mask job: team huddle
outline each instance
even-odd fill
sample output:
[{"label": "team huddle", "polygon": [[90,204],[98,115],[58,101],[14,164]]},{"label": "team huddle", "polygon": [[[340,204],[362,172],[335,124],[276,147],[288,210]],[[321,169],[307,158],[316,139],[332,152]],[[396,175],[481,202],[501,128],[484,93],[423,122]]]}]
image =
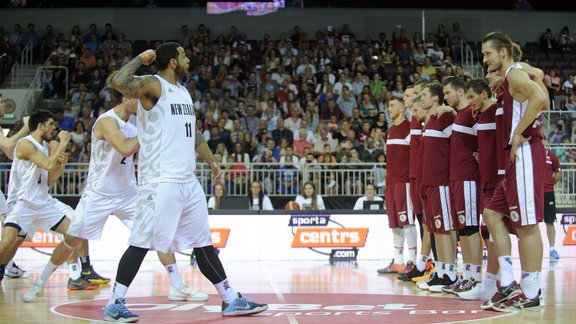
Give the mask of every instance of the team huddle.
[{"label": "team huddle", "polygon": [[[400,280],[417,282],[418,287],[433,292],[453,293],[466,300],[482,300],[482,308],[505,312],[538,308],[542,305],[539,277],[542,265],[543,249],[538,223],[544,218],[544,187],[546,151],[542,141],[540,112],[549,105],[541,71],[519,61],[522,52],[507,35],[496,32],[487,35],[483,42],[482,51],[488,70],[486,80],[478,79],[465,83],[460,77],[448,77],[443,83],[420,81],[406,91],[404,98],[393,98],[388,109],[394,122],[387,142],[388,164],[386,203],[390,226],[394,235],[395,257],[388,267],[378,270],[379,273],[397,273]],[[513,278],[510,233],[518,236],[522,274],[519,284]],[[420,221],[422,242],[419,258],[415,252],[414,217]],[[462,278],[458,278],[456,260],[457,234],[460,240],[464,267]],[[483,237],[486,242],[488,257],[486,276],[482,279]],[[402,255],[405,238],[408,243],[409,256],[405,261]],[[408,107],[412,113],[411,123],[405,119],[404,111]],[[428,258],[433,249],[434,261]]]},{"label": "team huddle", "polygon": [[[386,200],[389,223],[394,235],[395,259],[379,273],[398,273],[400,280],[417,282],[420,289],[457,294],[460,298],[483,300],[482,308],[506,312],[541,306],[539,275],[542,261],[542,243],[538,226],[543,216],[545,150],[541,140],[539,112],[548,104],[540,70],[518,63],[520,52],[510,38],[501,33],[491,33],[484,39],[482,51],[489,70],[487,80],[473,80],[467,84],[460,78],[449,78],[442,83],[420,81],[407,91],[404,98],[392,98],[388,108],[394,124],[389,131]],[[121,104],[98,117],[92,131],[92,146],[87,186],[75,210],[51,197],[48,186],[61,176],[67,161],[66,147],[71,137],[69,132],[61,131],[56,142],[51,138],[55,125],[50,112],[36,111],[25,124],[28,135],[21,134],[13,148],[14,160],[10,174],[6,219],[0,244],[0,281],[21,242],[32,237],[37,228],[63,233],[64,239],[55,249],[43,272],[23,297],[25,302],[35,302],[42,296],[46,282],[55,269],[68,260],[71,272],[68,287],[72,290],[96,289],[111,280],[99,276],[90,265],[87,241],[100,239],[107,218],[113,214],[132,230],[128,248],[120,260],[113,290],[104,312],[104,320],[135,323],[140,317],[126,308],[124,298],[148,250],[156,250],[170,278],[169,300],[206,301],[209,295],[194,291],[183,282],[178,272],[174,252],[193,249],[201,273],[213,283],[222,300],[222,316],[256,315],[269,307],[250,301],[232,288],[211,241],[205,195],[195,173],[197,153],[211,167],[215,183],[219,182],[222,172],[202,134],[191,129],[196,123],[192,101],[187,89],[178,83],[189,67],[189,60],[180,44],[169,42],[154,50],[145,51],[124,66],[109,82],[122,94]],[[510,232],[519,238],[522,278],[519,284],[513,279]],[[457,276],[456,249],[457,232],[460,239],[464,264],[463,278]],[[158,75],[134,76],[137,68],[156,63]],[[487,276],[482,278],[482,236],[488,248]],[[417,258],[416,218],[419,222],[422,244]],[[135,175],[133,156],[139,152],[138,182]],[[405,261],[403,255],[404,239],[408,242],[409,254]],[[407,107],[412,113],[412,121],[404,118]],[[433,249],[435,262],[428,259]],[[79,256],[82,270],[76,264]]]}]

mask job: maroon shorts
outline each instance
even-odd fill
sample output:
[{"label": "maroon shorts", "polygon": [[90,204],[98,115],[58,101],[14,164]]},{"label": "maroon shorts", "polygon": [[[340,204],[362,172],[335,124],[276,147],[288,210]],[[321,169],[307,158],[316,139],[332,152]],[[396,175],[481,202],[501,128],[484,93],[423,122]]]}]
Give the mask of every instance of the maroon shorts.
[{"label": "maroon shorts", "polygon": [[453,220],[451,214],[450,194],[449,186],[422,186],[422,193],[424,213],[426,217],[425,225],[427,224],[429,232],[434,233],[445,233],[454,229]]},{"label": "maroon shorts", "polygon": [[452,214],[454,226],[457,230],[462,229],[466,226],[479,226],[480,210],[478,192],[478,181],[450,181],[450,195],[452,206]]},{"label": "maroon shorts", "polygon": [[518,227],[537,224],[543,220],[544,208],[544,190],[543,186],[545,171],[545,150],[543,145],[540,140],[537,139],[521,144],[517,149],[515,162],[508,160],[509,151],[506,151],[507,163],[504,179],[498,185],[492,197],[485,208],[504,214],[509,219],[514,227]]},{"label": "maroon shorts", "polygon": [[414,214],[422,214],[423,210],[421,199],[421,193],[420,195],[421,186],[420,181],[419,181],[414,178],[410,178],[410,194],[413,206],[413,210]]},{"label": "maroon shorts", "polygon": [[399,228],[407,225],[414,224],[414,217],[411,198],[410,197],[410,183],[387,183],[386,188],[385,197],[386,209],[389,221],[389,228]]},{"label": "maroon shorts", "polygon": [[[481,210],[484,210],[485,206],[489,203],[499,183],[489,183],[482,186],[481,193],[482,191],[481,200]],[[513,225],[509,217],[504,217],[504,222],[510,234],[517,235],[516,230]],[[483,230],[487,231],[487,227],[484,221],[482,219],[481,225]]]}]

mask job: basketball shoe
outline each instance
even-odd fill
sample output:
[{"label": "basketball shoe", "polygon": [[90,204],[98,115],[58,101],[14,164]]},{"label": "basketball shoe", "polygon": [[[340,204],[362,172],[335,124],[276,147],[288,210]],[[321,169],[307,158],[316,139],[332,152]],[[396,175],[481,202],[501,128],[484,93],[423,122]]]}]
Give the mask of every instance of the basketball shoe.
[{"label": "basketball shoe", "polygon": [[492,309],[496,311],[503,312],[513,312],[525,310],[540,310],[543,303],[541,299],[541,290],[539,290],[537,295],[535,298],[531,299],[525,296],[523,292],[520,293],[508,299],[507,301],[493,304]]},{"label": "basketball shoe", "polygon": [[416,268],[414,262],[412,261],[407,261],[404,267],[404,269],[398,272],[398,277],[407,273],[410,272]]},{"label": "basketball shoe", "polygon": [[74,280],[70,278],[69,278],[67,286],[69,290],[73,291],[80,290],[93,290],[98,288],[101,286],[98,284],[92,283],[81,277],[78,277],[80,278]]},{"label": "basketball shoe", "polygon": [[185,284],[178,289],[174,288],[175,287],[170,286],[170,291],[168,297],[169,300],[174,301],[204,301],[208,300],[209,296],[207,294],[194,291]]},{"label": "basketball shoe", "polygon": [[483,292],[482,282],[473,279],[469,279],[466,283],[462,285],[458,288],[454,290],[455,294],[462,299],[467,300],[479,300],[482,298]]},{"label": "basketball shoe", "polygon": [[414,282],[420,282],[428,280],[435,271],[434,263],[432,259],[431,259],[427,262],[425,270],[422,276],[418,277],[413,277],[411,280]]},{"label": "basketball shoe", "polygon": [[45,287],[43,282],[40,282],[39,280],[35,282],[34,283],[30,289],[23,295],[23,301],[29,303],[33,303],[37,301],[39,297],[43,296],[44,290]]},{"label": "basketball shoe", "polygon": [[115,322],[131,323],[135,322],[139,320],[139,316],[133,313],[126,308],[125,303],[125,298],[119,298],[113,303],[115,304],[107,305],[104,311],[104,318],[106,321]]},{"label": "basketball shoe", "polygon": [[6,270],[5,275],[6,276],[10,278],[26,278],[31,277],[32,273],[22,270],[19,266],[14,263],[13,262],[12,267]]},{"label": "basketball shoe", "polygon": [[81,273],[81,277],[86,280],[92,283],[99,284],[108,284],[111,280],[110,278],[106,278],[101,276],[97,273],[94,270],[92,266],[91,265],[88,271],[82,271]]},{"label": "basketball shoe", "polygon": [[229,304],[222,302],[222,316],[234,316],[251,315],[259,313],[264,311],[268,309],[268,304],[260,304],[250,301],[246,298],[239,294],[239,296],[233,302]]},{"label": "basketball shoe", "polygon": [[521,293],[522,293],[520,286],[514,280],[511,284],[505,287],[500,286],[498,281],[497,286],[498,290],[491,298],[487,300],[482,303],[481,308],[485,310],[489,309],[493,309],[494,305],[499,303],[503,303]]},{"label": "basketball shoe", "polygon": [[465,283],[469,281],[468,280],[464,280],[461,278],[457,276],[456,281],[452,284],[441,288],[442,292],[450,294],[455,294],[455,290]]},{"label": "basketball shoe", "polygon": [[376,271],[380,274],[386,274],[397,273],[401,272],[404,268],[405,266],[402,264],[398,264],[394,263],[394,259],[393,258],[391,262],[387,267],[380,269],[379,269]]},{"label": "basketball shoe", "polygon": [[428,289],[430,292],[439,293],[443,292],[443,287],[448,287],[454,285],[457,281],[458,279],[451,280],[449,276],[445,273],[441,278],[437,276],[432,280],[428,283]]}]

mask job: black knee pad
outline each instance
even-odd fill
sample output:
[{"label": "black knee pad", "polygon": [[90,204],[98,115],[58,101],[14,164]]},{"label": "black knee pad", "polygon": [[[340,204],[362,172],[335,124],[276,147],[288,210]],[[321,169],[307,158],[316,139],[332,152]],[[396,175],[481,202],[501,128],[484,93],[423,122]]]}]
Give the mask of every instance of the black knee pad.
[{"label": "black knee pad", "polygon": [[479,232],[480,230],[479,226],[465,226],[464,228],[458,231],[459,235],[462,236],[471,236]]}]

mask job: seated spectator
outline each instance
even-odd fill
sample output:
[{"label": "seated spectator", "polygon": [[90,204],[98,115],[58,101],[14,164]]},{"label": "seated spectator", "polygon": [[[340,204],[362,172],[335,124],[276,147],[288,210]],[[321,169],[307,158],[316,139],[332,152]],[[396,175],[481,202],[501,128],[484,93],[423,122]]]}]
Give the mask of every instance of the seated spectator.
[{"label": "seated spectator", "polygon": [[358,104],[358,108],[361,116],[367,116],[370,114],[370,110],[377,110],[377,107],[371,95],[369,94],[363,94],[362,99],[362,101]]},{"label": "seated spectator", "polygon": [[569,93],[567,97],[565,106],[568,111],[576,112],[576,98],[575,98],[573,93]]},{"label": "seated spectator", "polygon": [[553,110],[554,108],[554,98],[556,94],[560,91],[561,85],[562,84],[561,79],[557,74],[557,70],[556,67],[552,67],[544,77],[544,83],[546,86],[548,90],[550,103],[550,109]]},{"label": "seated spectator", "polygon": [[274,210],[270,198],[266,195],[264,193],[262,185],[259,181],[252,181],[248,195],[248,209],[253,211],[264,210]]},{"label": "seated spectator", "polygon": [[241,143],[235,143],[233,153],[231,154],[235,163],[243,163],[247,169],[251,168],[250,167],[250,158],[248,153],[244,152],[244,145]]},{"label": "seated spectator", "polygon": [[432,65],[437,66],[443,66],[444,54],[442,47],[437,43],[435,43],[433,48],[429,49],[428,48],[427,55],[430,59]]},{"label": "seated spectator", "polygon": [[[289,108],[289,113],[286,117],[284,121],[285,127],[293,133],[293,132],[297,131],[301,128],[301,124],[300,109],[297,104],[293,103],[290,103]],[[292,143],[293,139],[293,137],[292,137],[289,142]]]},{"label": "seated spectator", "polygon": [[294,138],[293,137],[293,130],[289,129],[285,127],[285,122],[284,118],[278,116],[277,121],[277,125],[276,129],[272,132],[272,136],[274,140],[275,143],[279,143],[281,138],[285,138],[287,139],[289,143],[293,143]]},{"label": "seated spectator", "polygon": [[348,88],[343,88],[342,93],[338,98],[336,102],[337,105],[343,113],[345,117],[351,117],[353,109],[358,107],[356,106],[358,106],[354,96],[353,96],[351,92]]},{"label": "seated spectator", "polygon": [[308,132],[305,128],[301,128],[298,133],[298,138],[293,142],[294,150],[296,155],[301,158],[305,156],[304,155],[306,148],[310,148],[310,150],[313,146],[313,145],[311,141],[307,139],[308,133]]},{"label": "seated spectator", "polygon": [[437,69],[431,64],[431,60],[429,56],[427,56],[424,60],[424,64],[422,65],[421,72],[421,78],[428,80],[435,78],[437,73]]},{"label": "seated spectator", "polygon": [[336,102],[333,98],[329,98],[324,106],[321,106],[320,116],[320,120],[325,121],[329,120],[331,116],[335,116],[338,120],[340,120],[346,117],[345,115],[340,108],[336,103]]},{"label": "seated spectator", "polygon": [[367,183],[365,187],[365,196],[358,198],[353,208],[353,210],[363,210],[364,208],[364,202],[367,201],[383,201],[383,197],[375,196],[375,188],[374,184],[370,183]]},{"label": "seated spectator", "polygon": [[571,52],[573,49],[574,43],[574,39],[570,36],[570,32],[568,26],[564,26],[562,30],[561,35],[559,42],[561,50],[564,52]]},{"label": "seated spectator", "polygon": [[562,141],[562,139],[566,134],[563,129],[563,122],[559,121],[558,121],[553,130],[551,130],[547,137],[548,142],[552,145],[559,145]]},{"label": "seated spectator", "polygon": [[309,181],[304,184],[302,189],[301,194],[298,195],[295,200],[298,204],[301,210],[324,210],[326,209],[321,195],[317,193],[316,186],[313,182]]},{"label": "seated spectator", "polygon": [[279,177],[279,181],[278,194],[285,195],[292,195],[297,193],[298,189],[298,169],[291,164],[289,165],[281,165],[278,171]]},{"label": "seated spectator", "polygon": [[550,28],[549,27],[541,37],[540,40],[540,48],[545,51],[547,57],[549,53],[558,49],[558,44],[554,36],[553,36]]},{"label": "seated spectator", "polygon": [[569,94],[573,93],[574,86],[576,81],[575,79],[576,75],[572,74],[571,73],[568,78],[562,85],[562,91],[567,92],[565,93]]},{"label": "seated spectator", "polygon": [[300,166],[298,164],[299,160],[298,155],[294,154],[294,150],[293,146],[288,145],[284,150],[284,154],[280,156],[280,161],[279,161],[281,165],[291,165],[297,168]]},{"label": "seated spectator", "polygon": [[320,124],[324,126],[318,128],[318,131],[313,142],[314,146],[313,145],[313,150],[314,154],[319,155],[323,153],[328,146],[329,152],[335,152],[337,148],[337,141],[329,137],[328,129],[322,124]]},{"label": "seated spectator", "polygon": [[207,204],[209,210],[220,210],[221,208],[221,199],[227,195],[226,192],[225,186],[221,183],[216,183],[214,186],[213,193],[214,191],[214,196],[210,197]]}]

